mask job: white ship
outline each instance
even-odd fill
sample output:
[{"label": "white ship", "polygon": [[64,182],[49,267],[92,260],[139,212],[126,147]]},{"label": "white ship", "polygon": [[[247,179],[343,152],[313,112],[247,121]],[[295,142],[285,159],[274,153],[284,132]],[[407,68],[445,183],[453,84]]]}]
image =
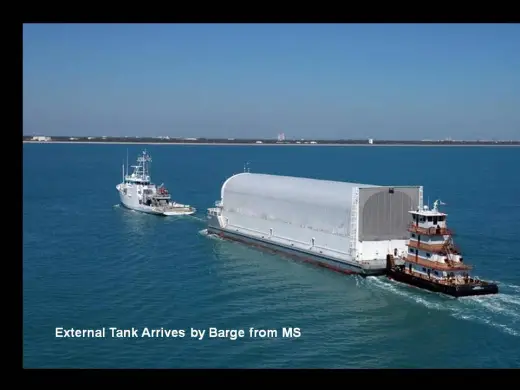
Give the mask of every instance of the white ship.
[{"label": "white ship", "polygon": [[137,165],[132,166],[133,172],[128,175],[128,167],[125,174],[124,163],[122,168],[123,172],[123,181],[116,186],[120,199],[121,204],[129,209],[146,213],[166,216],[187,215],[195,214],[196,209],[188,205],[175,202],[171,200],[171,196],[168,190],[163,185],[157,186],[151,182],[148,165],[151,161],[149,154],[144,150],[137,160]]}]

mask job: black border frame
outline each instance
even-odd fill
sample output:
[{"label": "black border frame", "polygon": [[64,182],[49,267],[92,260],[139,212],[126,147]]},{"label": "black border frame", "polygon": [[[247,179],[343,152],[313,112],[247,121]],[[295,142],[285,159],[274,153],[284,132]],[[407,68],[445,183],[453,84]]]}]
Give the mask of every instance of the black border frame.
[{"label": "black border frame", "polygon": [[256,7],[252,3],[230,4],[210,2],[204,4],[183,2],[178,4],[159,4],[144,8],[140,2],[136,8],[127,3],[123,5],[98,7],[96,1],[85,4],[69,4],[72,10],[56,4],[36,3],[24,10],[22,23],[201,23],[320,23],[497,23],[520,23],[520,14],[512,2],[495,3],[491,6],[487,3],[472,3],[470,7],[461,3],[443,1],[426,3],[392,2],[371,3],[358,1],[354,3],[339,3],[334,7],[325,5],[321,7],[315,3],[299,3],[296,7],[288,5],[272,7],[270,3],[258,3],[263,7]]},{"label": "black border frame", "polygon": [[[426,22],[443,22],[520,23],[520,13],[515,12],[514,2],[490,5],[483,3],[463,7],[462,3],[440,4],[431,2],[411,5],[382,3],[377,5],[371,3],[339,4],[336,8],[326,7],[321,11],[314,3],[300,4],[295,7],[286,6],[272,7],[256,7],[252,4],[241,3],[242,7],[216,3],[200,4],[192,3],[171,4],[171,13],[166,12],[169,6],[142,7],[143,3],[137,3],[139,7],[132,7],[128,4],[117,6],[96,7],[96,3],[71,4],[69,9],[57,4],[39,3],[27,6],[23,13],[22,24],[15,35],[18,47],[13,56],[18,65],[13,74],[20,75],[20,83],[23,87],[23,23],[122,22],[172,23],[205,22],[274,22],[342,23],[409,22],[417,23]],[[385,387],[408,385],[420,387],[433,380],[440,386],[454,387],[465,386],[485,386],[488,381],[491,386],[498,386],[506,382],[511,382],[518,374],[519,370],[484,369],[443,369],[433,373],[428,369],[409,370],[389,369],[307,370],[303,369],[273,370],[258,370],[232,369],[227,370],[189,369],[170,370],[166,369],[147,369],[143,370],[123,369],[24,369],[24,383],[41,386],[48,383],[86,384],[86,380],[95,379],[101,380],[116,379],[122,384],[128,379],[130,385],[137,384],[140,379],[149,387],[157,378],[159,383],[175,386],[175,380],[194,386],[198,382],[206,382],[214,386],[218,378],[227,386],[236,384],[258,386],[262,382],[279,382],[273,386],[284,386],[284,376],[290,385],[320,385],[333,381],[340,387],[355,386],[357,381],[362,381],[361,386],[366,386],[368,381]],[[22,365],[23,369],[23,309],[21,316]],[[20,129],[23,137],[23,112],[18,113],[21,124]],[[23,147],[22,143],[21,173],[19,177],[23,179]],[[19,199],[23,208],[23,189]],[[253,382],[247,377],[256,374]],[[20,291],[23,305],[23,285]],[[482,353],[494,354],[491,349]],[[23,109],[23,95],[19,100]],[[246,7],[254,12],[245,12]],[[21,279],[23,284],[23,262]],[[197,9],[190,10],[191,4]],[[71,12],[73,6],[77,11]]]},{"label": "black border frame", "polygon": [[[127,381],[129,386],[144,384],[150,386],[157,384],[175,387],[176,379],[192,388],[200,384],[208,384],[214,388],[218,381],[228,388],[239,384],[242,389],[271,383],[273,387],[292,388],[299,386],[323,386],[330,383],[333,388],[366,387],[372,383],[383,388],[400,387],[410,388],[415,387],[444,386],[448,388],[485,387],[488,383],[491,387],[514,383],[514,378],[518,377],[519,369],[366,369],[221,369],[59,369],[25,369],[25,378],[30,380],[24,383],[42,386],[48,383],[84,385],[90,379],[100,380],[108,386],[107,380],[116,380],[122,385]],[[436,384],[430,384],[433,380]]]}]

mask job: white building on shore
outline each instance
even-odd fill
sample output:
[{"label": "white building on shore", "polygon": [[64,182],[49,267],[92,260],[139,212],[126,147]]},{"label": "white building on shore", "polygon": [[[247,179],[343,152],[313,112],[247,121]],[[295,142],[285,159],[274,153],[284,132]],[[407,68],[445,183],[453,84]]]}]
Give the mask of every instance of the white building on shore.
[{"label": "white building on shore", "polygon": [[33,136],[32,139],[32,141],[44,142],[52,140],[51,139],[51,137],[45,136]]}]

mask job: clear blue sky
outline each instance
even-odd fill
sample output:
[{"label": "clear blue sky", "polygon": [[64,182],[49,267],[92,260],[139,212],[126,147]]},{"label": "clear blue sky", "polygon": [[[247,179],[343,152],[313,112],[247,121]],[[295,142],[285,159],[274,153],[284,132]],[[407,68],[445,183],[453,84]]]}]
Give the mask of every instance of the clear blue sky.
[{"label": "clear blue sky", "polygon": [[51,135],[135,135],[197,137],[274,137],[284,131],[287,138],[320,138],[437,139],[449,137],[456,139],[520,139],[520,25],[508,24],[380,24],[222,24],[99,24],[24,25],[23,72],[24,133]]}]

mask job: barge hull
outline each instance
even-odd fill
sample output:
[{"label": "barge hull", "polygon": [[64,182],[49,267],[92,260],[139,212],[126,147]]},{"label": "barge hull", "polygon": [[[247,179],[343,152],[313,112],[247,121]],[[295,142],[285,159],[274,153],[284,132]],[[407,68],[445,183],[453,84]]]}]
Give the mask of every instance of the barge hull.
[{"label": "barge hull", "polygon": [[470,296],[474,296],[496,294],[498,293],[498,286],[493,283],[488,283],[481,285],[470,284],[466,285],[447,285],[436,283],[399,271],[393,270],[392,269],[388,271],[387,276],[390,279],[406,284],[433,292],[442,293],[456,298]]},{"label": "barge hull", "polygon": [[207,233],[216,235],[224,239],[237,242],[259,249],[263,251],[281,255],[285,257],[315,265],[337,272],[350,275],[355,274],[362,276],[377,275],[385,275],[385,268],[363,268],[363,265],[350,264],[340,260],[336,260],[315,254],[301,251],[297,249],[287,247],[277,244],[271,243],[252,237],[238,233],[232,232],[226,230],[208,226]]}]

